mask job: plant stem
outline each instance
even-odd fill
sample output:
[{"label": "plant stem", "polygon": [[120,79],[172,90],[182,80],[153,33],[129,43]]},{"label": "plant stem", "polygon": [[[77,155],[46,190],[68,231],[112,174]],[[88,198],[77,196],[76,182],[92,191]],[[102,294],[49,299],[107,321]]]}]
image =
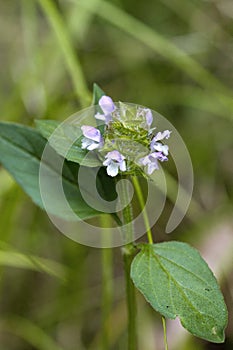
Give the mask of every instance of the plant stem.
[{"label": "plant stem", "polygon": [[112,249],[110,248],[105,248],[103,249],[102,250],[102,350],[109,350],[110,346],[109,345],[109,327],[108,327],[111,310],[112,305],[113,293],[113,280],[112,278],[113,274],[112,253]]},{"label": "plant stem", "polygon": [[[134,241],[133,213],[133,212],[131,203],[130,203],[124,207],[123,212],[123,223],[122,232],[126,239],[128,243],[122,250],[123,254],[124,270],[125,274],[126,298],[128,317],[128,341],[127,350],[137,350],[137,343],[136,320],[136,305],[135,288],[130,276],[131,265],[133,258],[134,246],[132,242]],[[128,204],[127,197],[128,199],[127,188],[123,184],[122,193],[122,202],[124,206],[127,202]],[[126,230],[125,225],[128,225]]]},{"label": "plant stem", "polygon": [[[112,305],[113,295],[113,256],[111,248],[103,248],[101,252],[102,256],[102,303],[101,307],[102,313],[102,327],[101,331],[102,345],[101,350],[109,350],[110,346],[109,337],[110,339],[109,328],[109,322]],[[107,215],[101,215],[100,218],[101,227],[110,226],[111,221],[111,217]],[[106,241],[106,236],[104,236],[103,246],[105,246],[107,242]],[[109,239],[111,239],[111,228],[109,228]]]},{"label": "plant stem", "polygon": [[54,2],[50,0],[38,0],[40,3],[55,33],[66,63],[67,69],[69,71],[73,84],[75,92],[79,100],[82,107],[86,107],[91,101],[90,93],[89,93],[81,65],[72,44],[70,36],[66,26],[59,12],[56,7]]},{"label": "plant stem", "polygon": [[129,245],[127,245],[123,250],[124,270],[125,274],[126,294],[127,309],[128,315],[128,345],[127,349],[130,350],[137,350],[137,342],[136,321],[136,312],[137,314],[136,305],[135,288],[131,279],[130,276],[131,265],[133,258],[132,252],[130,252]]},{"label": "plant stem", "polygon": [[166,331],[166,321],[164,317],[162,316],[163,331],[164,335],[164,340],[165,350],[168,350],[167,336]]},{"label": "plant stem", "polygon": [[146,210],[144,210],[145,205],[145,201],[143,195],[140,184],[137,177],[133,175],[132,180],[138,198],[139,204],[142,210],[142,213],[146,229],[147,233],[148,241],[150,244],[153,244],[153,239],[152,232],[150,226],[149,219]]}]

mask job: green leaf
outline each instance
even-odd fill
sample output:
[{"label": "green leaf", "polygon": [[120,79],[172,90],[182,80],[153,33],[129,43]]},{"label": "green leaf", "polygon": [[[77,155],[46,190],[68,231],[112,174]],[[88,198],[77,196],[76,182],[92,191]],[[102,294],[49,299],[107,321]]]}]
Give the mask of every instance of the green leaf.
[{"label": "green leaf", "polygon": [[[56,150],[57,153],[67,159],[67,160],[81,164],[84,166],[94,167],[98,166],[102,164],[98,158],[95,152],[90,152],[86,150],[81,148],[81,141],[83,137],[80,126],[74,124],[66,123],[61,123],[57,121],[53,120],[35,120],[36,127],[44,138],[48,140],[52,148]],[[75,141],[73,144],[73,139]]]},{"label": "green leaf", "polygon": [[[37,205],[43,208],[39,184],[39,171],[42,153],[47,142],[37,131],[31,128],[16,124],[0,122],[0,163],[8,170],[18,183]],[[74,212],[78,215],[80,219],[86,219],[100,214],[100,212],[90,207],[83,199],[77,184],[77,177],[79,168],[78,164],[69,162],[65,160],[63,165],[62,178],[63,189],[67,200]],[[50,147],[50,154],[51,158],[44,165],[49,178],[56,178],[60,176],[57,164],[63,159]],[[50,213],[63,218],[69,219],[69,214],[64,211],[63,203],[58,202],[54,197],[53,204],[49,209]],[[97,175],[97,188],[102,186],[104,182],[104,176],[107,177],[106,172]],[[87,168],[87,176],[92,176],[91,168]],[[113,193],[112,188],[108,191]],[[88,195],[88,188],[87,187],[86,191]],[[100,182],[99,175],[102,179]],[[106,193],[103,189],[102,192]],[[106,196],[109,197],[107,192]],[[114,186],[112,182],[110,183]]]},{"label": "green leaf", "polygon": [[106,95],[104,91],[95,83],[94,82],[93,89],[93,99],[92,103],[93,105],[97,105],[99,101],[102,96]]},{"label": "green leaf", "polygon": [[224,332],[227,322],[227,309],[221,292],[217,282],[212,272],[197,250],[184,243],[172,241],[151,245],[143,245],[141,251],[134,259],[131,268],[131,277],[135,285],[154,309],[167,318],[174,319],[178,316],[183,326],[194,335],[212,342],[220,343],[224,341]]}]

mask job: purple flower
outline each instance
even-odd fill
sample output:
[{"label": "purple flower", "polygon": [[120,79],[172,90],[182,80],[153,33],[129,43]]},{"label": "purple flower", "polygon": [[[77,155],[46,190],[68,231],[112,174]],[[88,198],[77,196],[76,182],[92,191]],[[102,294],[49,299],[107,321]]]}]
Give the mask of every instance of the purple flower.
[{"label": "purple flower", "polygon": [[153,121],[153,117],[152,113],[150,109],[145,109],[145,114],[146,120],[148,127],[150,127]]},{"label": "purple flower", "polygon": [[112,116],[111,114],[116,108],[112,100],[109,96],[102,96],[99,101],[99,105],[101,108],[104,114],[98,113],[95,116],[95,118],[103,121],[107,124],[111,121],[112,121]]},{"label": "purple flower", "polygon": [[143,108],[139,106],[137,109],[136,117],[135,120],[141,120],[141,124],[140,126],[145,129],[149,131],[150,131],[150,127],[153,121],[153,115],[150,109],[148,108]]},{"label": "purple flower", "polygon": [[146,168],[147,174],[150,175],[154,172],[152,171],[159,169],[157,157],[154,153],[152,153],[144,157],[139,160],[139,164],[145,166]]},{"label": "purple flower", "polygon": [[82,140],[82,149],[87,149],[91,151],[92,150],[102,147],[103,143],[103,140],[101,134],[99,130],[91,126],[85,125],[84,124],[81,128],[81,129],[83,133],[84,137]]},{"label": "purple flower", "polygon": [[164,139],[168,139],[170,136],[171,132],[168,130],[166,130],[162,132],[158,132],[152,140],[150,144],[151,151],[155,151],[163,153],[166,157],[168,154],[169,147],[167,145],[163,145],[161,142],[157,142]]},{"label": "purple flower", "polygon": [[101,108],[104,114],[112,113],[115,109],[115,106],[112,100],[109,96],[102,96],[99,101],[99,105]]},{"label": "purple flower", "polygon": [[161,152],[155,152],[151,154],[154,154],[155,157],[158,157],[156,158],[162,162],[167,161],[168,160],[167,156],[166,156]]},{"label": "purple flower", "polygon": [[154,172],[152,171],[159,169],[158,160],[162,161],[162,162],[167,160],[169,159],[165,156],[164,156],[162,152],[154,152],[140,159],[138,163],[146,167],[147,174],[150,175]]},{"label": "purple flower", "polygon": [[119,169],[122,171],[126,171],[126,165],[125,158],[119,151],[115,150],[114,151],[108,152],[106,156],[105,155],[106,160],[103,163],[104,166],[107,166],[107,173],[108,175],[113,177],[117,175],[119,171]]},{"label": "purple flower", "polygon": [[169,147],[166,145],[164,145],[158,142],[154,142],[153,144],[151,141],[151,150],[153,151],[162,152],[166,157],[168,154]]},{"label": "purple flower", "polygon": [[162,132],[158,132],[153,139],[152,142],[155,141],[153,142],[159,141],[164,139],[168,139],[170,137],[171,131],[167,130],[166,130]]}]

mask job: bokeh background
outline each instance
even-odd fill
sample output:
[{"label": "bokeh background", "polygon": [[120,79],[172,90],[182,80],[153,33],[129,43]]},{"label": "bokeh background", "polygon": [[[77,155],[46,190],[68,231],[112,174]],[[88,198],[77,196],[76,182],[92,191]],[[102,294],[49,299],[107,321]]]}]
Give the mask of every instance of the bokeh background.
[{"label": "bokeh background", "polygon": [[[187,242],[198,248],[218,277],[229,309],[229,323],[224,344],[215,345],[198,339],[183,331],[176,321],[168,322],[168,341],[170,350],[233,349],[233,221],[232,217],[233,173],[233,101],[232,97],[233,77],[233,6],[232,0],[147,0],[143,1],[121,0],[104,1],[100,0],[0,0],[0,99],[0,119],[32,126],[34,118],[63,120],[80,109],[90,104],[92,88],[94,81],[116,101],[120,100],[145,105],[164,115],[180,132],[189,150],[194,168],[195,184],[192,203],[182,224],[170,235],[163,233],[176,193],[175,181],[171,181],[169,198],[162,216],[153,231],[155,240],[161,241],[173,239]],[[0,350],[65,350],[102,349],[102,292],[101,284],[104,260],[102,250],[83,246],[71,241],[56,230],[49,221],[46,214],[35,206],[4,169],[0,168]],[[109,285],[114,291],[111,310],[108,316],[110,350],[126,349],[126,311],[122,260],[120,248],[112,250],[112,271],[113,279],[109,278]],[[161,317],[149,307],[138,292],[137,297],[139,350],[163,350]],[[175,173],[171,166],[170,173],[175,179]]]}]

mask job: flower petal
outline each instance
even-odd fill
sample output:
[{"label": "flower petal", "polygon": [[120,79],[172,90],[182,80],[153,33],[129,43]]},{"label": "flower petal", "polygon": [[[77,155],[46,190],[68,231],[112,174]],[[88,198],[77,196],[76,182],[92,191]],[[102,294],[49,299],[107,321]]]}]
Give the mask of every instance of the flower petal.
[{"label": "flower petal", "polygon": [[104,114],[108,114],[113,112],[115,110],[115,106],[112,100],[109,96],[102,96],[99,101],[99,105],[104,113]]},{"label": "flower petal", "polygon": [[169,147],[166,145],[164,145],[158,142],[155,142],[153,146],[152,145],[151,149],[156,151],[158,152],[162,152],[166,157],[168,154]]},{"label": "flower petal", "polygon": [[94,127],[86,125],[83,125],[81,128],[82,132],[85,137],[97,142],[100,142],[102,137],[101,138],[101,134],[99,130]]},{"label": "flower petal", "polygon": [[158,132],[155,137],[154,137],[152,141],[156,142],[157,141],[163,140],[164,138],[167,139],[170,137],[171,132],[172,131],[166,130],[162,132]]},{"label": "flower petal", "polygon": [[141,165],[144,165],[145,166],[150,162],[149,157],[150,156],[146,156],[144,157],[139,159],[138,163]]},{"label": "flower petal", "polygon": [[105,159],[105,161],[103,163],[104,166],[107,166],[113,161],[109,158]]},{"label": "flower petal", "polygon": [[124,172],[125,170],[126,172],[126,163],[124,159],[120,164],[120,170]]},{"label": "flower petal", "polygon": [[99,148],[99,146],[100,144],[93,141],[93,143],[88,146],[87,149],[91,151],[92,150]]},{"label": "flower petal", "polygon": [[108,165],[107,170],[107,174],[110,176],[115,177],[118,173],[119,168],[118,170],[119,165],[116,163],[114,163],[113,161]]},{"label": "flower petal", "polygon": [[122,162],[125,158],[119,151],[115,150],[113,151],[111,151],[107,153],[106,158],[109,158],[118,162]]},{"label": "flower petal", "polygon": [[159,169],[158,163],[156,159],[154,159],[156,160],[148,164],[147,168],[147,172],[149,176],[150,175],[154,172],[152,171]]},{"label": "flower petal", "polygon": [[146,113],[145,118],[146,116],[146,121],[148,126],[150,127],[153,121],[153,117],[152,113],[150,109],[146,109],[145,111]]},{"label": "flower petal", "polygon": [[99,120],[106,121],[106,116],[104,114],[96,113],[95,118]]}]

